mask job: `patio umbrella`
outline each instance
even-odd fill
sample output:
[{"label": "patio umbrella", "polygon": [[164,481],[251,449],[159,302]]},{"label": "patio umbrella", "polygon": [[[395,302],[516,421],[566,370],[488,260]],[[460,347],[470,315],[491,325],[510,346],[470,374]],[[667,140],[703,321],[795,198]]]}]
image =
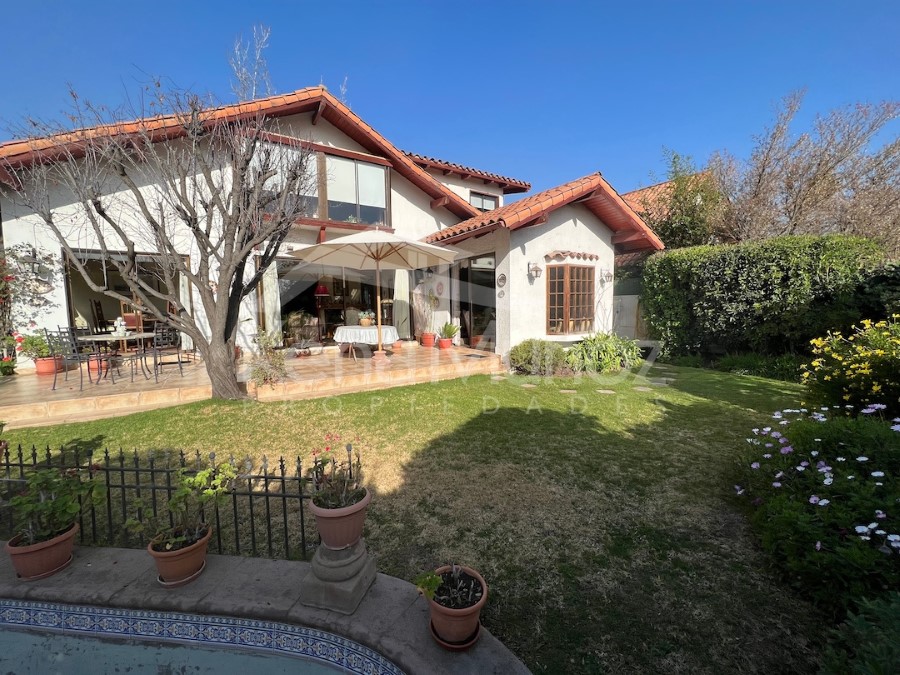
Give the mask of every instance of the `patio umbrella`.
[{"label": "patio umbrella", "polygon": [[457,256],[457,251],[397,236],[374,228],[318,244],[301,246],[294,250],[291,255],[307,262],[344,267],[361,270],[376,270],[376,311],[378,344],[376,352],[383,355],[380,274],[381,270],[412,270],[452,263]]}]

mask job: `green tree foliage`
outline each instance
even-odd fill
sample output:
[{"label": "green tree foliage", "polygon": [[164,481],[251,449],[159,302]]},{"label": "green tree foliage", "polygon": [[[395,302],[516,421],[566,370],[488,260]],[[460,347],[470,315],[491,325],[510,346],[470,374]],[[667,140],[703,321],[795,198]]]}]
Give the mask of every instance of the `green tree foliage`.
[{"label": "green tree foliage", "polygon": [[831,235],[827,236],[790,236],[736,245],[691,247],[651,256],[645,267],[643,304],[648,325],[655,337],[661,340],[664,353],[673,355],[747,351],[775,354],[807,350],[810,339],[834,329],[845,329],[862,318],[855,294],[857,287],[885,258],[879,245],[868,239]]},{"label": "green tree foliage", "polygon": [[647,223],[660,237],[669,249],[714,243],[716,239],[716,229],[722,202],[722,196],[711,173],[698,170],[690,157],[666,150],[668,169],[667,174],[668,182],[645,192],[641,199],[641,215]]}]

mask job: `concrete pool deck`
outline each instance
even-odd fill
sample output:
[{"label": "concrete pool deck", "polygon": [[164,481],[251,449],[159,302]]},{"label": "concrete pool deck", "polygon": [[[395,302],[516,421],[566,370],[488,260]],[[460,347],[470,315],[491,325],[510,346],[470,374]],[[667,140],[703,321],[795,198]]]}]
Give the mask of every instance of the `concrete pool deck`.
[{"label": "concrete pool deck", "polygon": [[429,632],[428,606],[412,584],[380,573],[354,615],[344,615],[305,606],[299,602],[300,581],[311,571],[307,562],[209,555],[205,572],[195,581],[181,588],[164,589],[157,583],[155,566],[146,551],[129,549],[77,547],[72,565],[53,576],[39,581],[23,582],[17,579],[7,555],[0,556],[0,598],[158,611],[175,611],[282,622],[315,628],[347,637],[382,654],[410,674],[513,674],[530,672],[514,655],[484,628],[477,644],[468,652],[450,653],[436,645]]}]

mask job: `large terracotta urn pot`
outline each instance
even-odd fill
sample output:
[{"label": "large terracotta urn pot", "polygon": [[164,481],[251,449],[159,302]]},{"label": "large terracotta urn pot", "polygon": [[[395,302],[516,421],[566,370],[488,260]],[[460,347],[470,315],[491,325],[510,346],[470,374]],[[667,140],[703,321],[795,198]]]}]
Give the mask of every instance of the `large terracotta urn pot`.
[{"label": "large terracotta urn pot", "polygon": [[350,506],[339,508],[324,508],[317,506],[310,499],[310,508],[315,517],[317,529],[321,537],[323,546],[332,550],[341,550],[351,547],[361,539],[368,505],[371,501],[371,492],[367,491],[362,500]]}]

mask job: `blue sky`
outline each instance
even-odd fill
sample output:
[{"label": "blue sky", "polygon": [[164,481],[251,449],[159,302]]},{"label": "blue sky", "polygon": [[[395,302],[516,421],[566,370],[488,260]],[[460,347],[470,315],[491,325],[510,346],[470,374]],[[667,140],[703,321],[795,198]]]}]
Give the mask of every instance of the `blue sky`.
[{"label": "blue sky", "polygon": [[335,92],[346,76],[349,103],[359,115],[401,148],[530,181],[539,190],[600,170],[620,193],[664,179],[663,147],[670,147],[703,163],[713,150],[725,148],[742,157],[749,152],[752,136],[771,122],[773,107],[787,93],[803,87],[808,93],[800,121],[809,123],[814,114],[857,102],[900,98],[900,5],[894,2],[648,2],[453,2],[223,1],[212,3],[161,0],[153,3],[32,1],[5,5],[1,16],[4,24],[0,138],[10,138],[4,127],[29,115],[56,119],[66,107],[68,83],[92,101],[115,106],[151,76],[166,76],[178,85],[212,93],[230,101],[228,55],[236,37],[260,22],[272,26],[271,46],[266,55],[276,91],[283,92],[323,83]]}]

